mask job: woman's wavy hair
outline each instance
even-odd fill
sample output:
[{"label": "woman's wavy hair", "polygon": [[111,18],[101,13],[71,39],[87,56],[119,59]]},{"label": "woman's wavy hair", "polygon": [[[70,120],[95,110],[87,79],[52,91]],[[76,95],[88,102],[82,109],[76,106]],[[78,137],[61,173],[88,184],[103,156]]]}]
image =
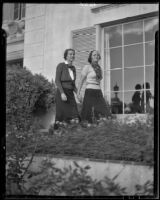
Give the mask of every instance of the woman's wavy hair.
[{"label": "woman's wavy hair", "polygon": [[[91,65],[92,59],[92,53],[97,50],[93,50],[91,51],[90,51],[88,59],[88,61]],[[101,59],[100,53],[98,51],[99,59]]]},{"label": "woman's wavy hair", "polygon": [[68,53],[68,51],[73,51],[75,55],[75,50],[71,48],[67,49],[64,51],[64,59],[66,60]]}]

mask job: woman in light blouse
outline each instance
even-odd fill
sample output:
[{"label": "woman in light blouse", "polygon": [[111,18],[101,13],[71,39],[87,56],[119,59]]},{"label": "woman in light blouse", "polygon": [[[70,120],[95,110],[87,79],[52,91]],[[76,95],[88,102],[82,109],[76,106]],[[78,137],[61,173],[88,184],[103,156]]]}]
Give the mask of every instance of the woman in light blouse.
[{"label": "woman in light blouse", "polygon": [[61,122],[65,122],[69,123],[74,119],[77,121],[81,120],[80,119],[78,112],[77,106],[74,94],[74,92],[77,92],[77,89],[75,84],[76,76],[76,71],[75,66],[72,65],[73,62],[75,58],[75,50],[73,49],[66,49],[64,53],[64,56],[65,62],[59,63],[56,69],[56,75],[55,82],[57,87],[56,96],[56,113],[55,120],[54,129],[58,129],[59,125]]},{"label": "woman in light blouse", "polygon": [[77,95],[80,102],[81,98],[80,92],[83,84],[86,79],[86,87],[83,102],[81,114],[81,120],[84,121],[88,121],[89,123],[93,123],[94,121],[92,120],[98,119],[101,117],[108,117],[109,113],[107,110],[107,106],[105,100],[104,100],[100,85],[100,81],[102,80],[102,72],[101,68],[98,63],[101,58],[99,52],[95,50],[94,50],[90,52],[88,59],[89,65],[85,65],[81,73],[80,83],[79,83]]}]

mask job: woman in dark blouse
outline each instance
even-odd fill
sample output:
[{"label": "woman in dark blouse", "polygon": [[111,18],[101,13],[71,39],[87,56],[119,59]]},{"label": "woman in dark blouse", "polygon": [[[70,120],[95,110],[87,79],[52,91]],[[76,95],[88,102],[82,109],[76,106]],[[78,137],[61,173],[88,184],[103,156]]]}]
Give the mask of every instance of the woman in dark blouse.
[{"label": "woman in dark blouse", "polygon": [[132,97],[132,106],[131,107],[132,113],[141,113],[142,112],[141,107],[141,94],[140,89],[141,91],[141,85],[140,84],[136,84],[135,89],[136,90],[137,90],[139,91],[135,91],[135,92]]},{"label": "woman in dark blouse", "polygon": [[71,49],[66,49],[64,53],[64,56],[65,62],[59,63],[56,70],[56,77],[55,82],[57,87],[56,96],[56,113],[54,129],[58,129],[59,125],[61,122],[65,122],[70,123],[70,121],[74,119],[78,122],[80,118],[79,117],[77,106],[74,94],[74,91],[76,94],[77,90],[76,85],[75,86],[76,75],[76,71],[75,66],[72,65],[72,63],[75,57],[75,50]]}]

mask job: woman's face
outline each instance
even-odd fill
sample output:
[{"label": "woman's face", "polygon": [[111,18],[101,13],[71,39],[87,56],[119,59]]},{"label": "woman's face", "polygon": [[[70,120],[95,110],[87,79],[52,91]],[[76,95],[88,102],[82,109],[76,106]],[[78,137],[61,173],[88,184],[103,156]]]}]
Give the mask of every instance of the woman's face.
[{"label": "woman's face", "polygon": [[98,52],[97,51],[93,51],[92,54],[91,58],[92,62],[98,62],[100,60],[100,56]]},{"label": "woman's face", "polygon": [[74,51],[70,50],[69,49],[66,59],[68,62],[68,63],[72,63],[75,58],[75,54]]}]

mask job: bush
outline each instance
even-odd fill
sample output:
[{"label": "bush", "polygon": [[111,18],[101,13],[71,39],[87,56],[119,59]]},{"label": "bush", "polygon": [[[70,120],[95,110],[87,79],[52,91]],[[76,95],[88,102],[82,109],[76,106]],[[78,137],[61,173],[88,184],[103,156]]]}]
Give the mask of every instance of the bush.
[{"label": "bush", "polygon": [[6,115],[7,127],[8,129],[11,125],[16,126],[17,130],[21,129],[22,128],[28,129],[32,123],[34,114],[41,110],[41,111],[46,112],[55,102],[55,88],[54,84],[51,83],[41,75],[39,74],[33,75],[30,71],[25,68],[13,67],[8,67],[7,69],[6,84]]},{"label": "bush", "polygon": [[[8,185],[7,190],[7,194],[14,195],[38,195],[61,196],[122,196],[127,195],[126,189],[117,183],[116,182],[118,175],[117,173],[112,179],[105,176],[102,180],[98,181],[87,174],[90,167],[89,165],[82,167],[76,162],[74,162],[74,166],[70,166],[62,169],[58,168],[47,159],[42,162],[41,171],[35,172],[28,170],[26,174],[26,178],[23,178],[23,182],[19,182],[18,187],[11,188],[11,185]],[[135,195],[153,195],[153,182],[148,181],[143,185],[135,185]],[[29,183],[26,188],[25,183]]]},{"label": "bush", "polygon": [[149,164],[153,164],[153,151],[154,147],[153,142],[153,136],[154,130],[152,126],[148,126],[149,122],[146,124],[138,123],[138,122],[131,124],[125,124],[118,122],[115,120],[109,120],[101,119],[97,124],[93,124],[89,126],[87,123],[65,125],[63,123],[58,131],[54,131],[53,126],[50,127],[48,134],[43,135],[39,136],[39,140],[36,152],[37,153],[72,156],[87,158],[110,160],[121,160],[128,161],[143,162]]},{"label": "bush", "polygon": [[[21,184],[23,181],[23,177],[28,169],[32,161],[37,145],[37,131],[40,125],[37,120],[35,114],[40,111],[46,112],[50,108],[52,107],[55,102],[55,88],[53,83],[51,83],[41,75],[38,74],[34,75],[28,70],[19,66],[12,66],[12,68],[8,66],[7,68],[6,85],[6,142],[7,156],[6,154],[7,166],[8,166],[7,171],[6,183],[7,187],[14,190],[13,185],[18,189],[21,190]],[[28,152],[32,155],[27,167],[24,167],[23,164],[24,160],[28,157]],[[8,192],[12,194],[12,191]]]}]

